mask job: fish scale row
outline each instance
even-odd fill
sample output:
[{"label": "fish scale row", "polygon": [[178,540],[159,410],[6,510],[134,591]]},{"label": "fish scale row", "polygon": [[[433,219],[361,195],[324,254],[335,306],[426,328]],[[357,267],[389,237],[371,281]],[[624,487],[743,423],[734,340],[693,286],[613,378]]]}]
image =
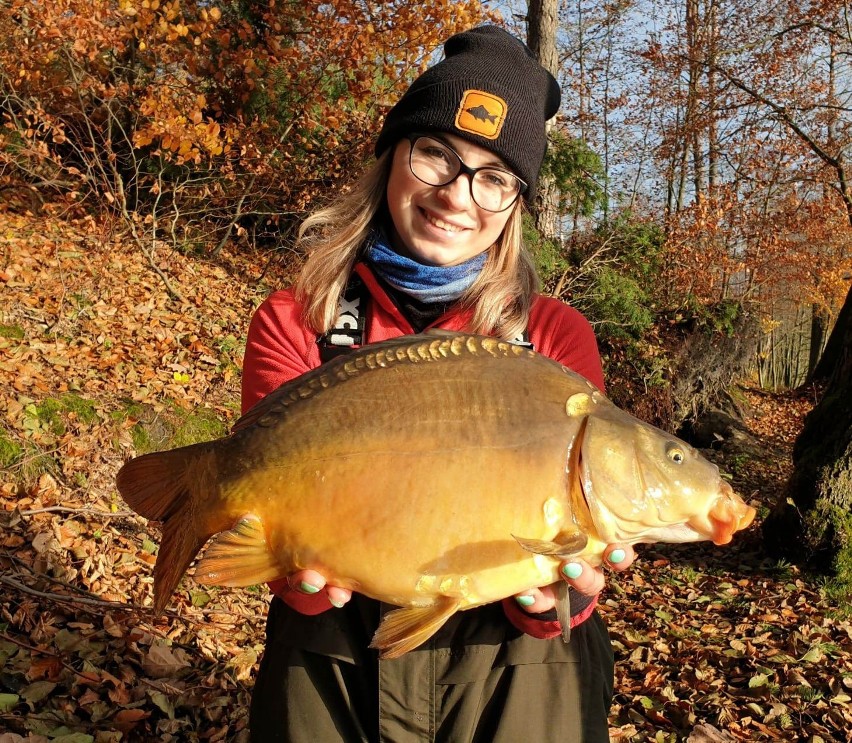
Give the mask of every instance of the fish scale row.
[{"label": "fish scale row", "polygon": [[342,382],[363,372],[392,366],[401,363],[431,362],[463,357],[465,352],[475,355],[483,351],[494,357],[520,356],[531,351],[514,344],[491,337],[459,336],[451,338],[437,338],[431,341],[401,345],[394,342],[390,348],[382,348],[379,343],[374,350],[328,364],[329,368],[321,367],[315,375],[309,374],[309,378],[274,405],[256,422],[262,426],[270,426],[279,421],[278,416],[294,403],[310,398],[322,390],[331,387],[336,381]]}]

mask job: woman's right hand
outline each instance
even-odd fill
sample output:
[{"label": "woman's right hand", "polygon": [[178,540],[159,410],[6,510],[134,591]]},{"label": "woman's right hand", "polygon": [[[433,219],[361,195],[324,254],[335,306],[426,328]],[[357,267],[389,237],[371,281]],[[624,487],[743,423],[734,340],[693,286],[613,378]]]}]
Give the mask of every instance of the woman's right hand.
[{"label": "woman's right hand", "polygon": [[349,601],[352,594],[350,590],[326,584],[325,578],[318,572],[311,570],[303,570],[290,574],[285,578],[270,582],[268,587],[289,606],[293,609],[305,615],[316,615],[334,607],[339,608]]}]

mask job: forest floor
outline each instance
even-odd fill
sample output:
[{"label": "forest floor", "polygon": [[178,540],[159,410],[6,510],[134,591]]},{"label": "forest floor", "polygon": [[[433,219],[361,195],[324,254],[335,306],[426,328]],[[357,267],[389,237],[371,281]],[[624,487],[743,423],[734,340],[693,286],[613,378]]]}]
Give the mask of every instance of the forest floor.
[{"label": "forest floor", "polygon": [[[214,260],[159,244],[153,257],[86,220],[73,222],[0,214],[0,743],[29,742],[80,743],[116,741],[247,741],[247,707],[263,639],[266,590],[208,589],[185,580],[161,617],[151,613],[151,587],[158,535],[122,503],[113,481],[121,463],[141,449],[162,448],[219,435],[237,418],[242,341],[251,312],[269,291],[286,280],[277,264],[266,270],[265,257],[226,253]],[[849,617],[834,606],[819,581],[763,555],[758,523],[723,549],[705,545],[640,547],[637,563],[624,574],[610,575],[602,605],[617,655],[616,694],[611,717],[613,742],[717,743],[726,741],[845,742],[852,740],[852,632]],[[813,400],[802,394],[771,395],[747,389],[750,429],[765,448],[760,456],[738,455],[719,462],[743,497],[764,513],[780,495],[790,468],[790,447]],[[166,275],[181,298],[170,297],[152,264]]]}]

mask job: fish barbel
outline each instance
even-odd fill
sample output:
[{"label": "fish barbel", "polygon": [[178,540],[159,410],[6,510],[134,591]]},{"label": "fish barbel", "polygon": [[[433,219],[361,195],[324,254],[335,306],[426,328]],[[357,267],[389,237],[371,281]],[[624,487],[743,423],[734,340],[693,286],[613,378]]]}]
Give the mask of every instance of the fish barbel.
[{"label": "fish barbel", "polygon": [[721,545],[751,523],[755,513],[691,446],[617,408],[586,379],[536,352],[490,337],[442,333],[410,336],[363,347],[284,384],[253,407],[225,438],[134,458],[121,467],[116,482],[125,501],[141,516],[162,522],[162,541],[154,570],[155,608],[162,611],[185,571],[208,540],[215,535],[195,570],[194,579],[201,584],[244,586],[271,581],[302,569],[318,570],[328,582],[401,607],[386,614],[371,643],[385,657],[399,656],[430,638],[453,613],[556,582],[561,559],[581,557],[597,566],[608,543],[712,541]]}]

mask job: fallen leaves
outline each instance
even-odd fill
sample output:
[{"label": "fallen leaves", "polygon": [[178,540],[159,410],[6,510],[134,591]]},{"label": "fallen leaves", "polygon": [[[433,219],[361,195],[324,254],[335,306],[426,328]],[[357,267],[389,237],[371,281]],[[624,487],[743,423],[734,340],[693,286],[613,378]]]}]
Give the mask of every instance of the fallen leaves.
[{"label": "fallen leaves", "polygon": [[[266,590],[203,589],[185,580],[163,617],[151,614],[151,572],[158,544],[156,529],[128,511],[115,492],[114,477],[122,461],[136,451],[135,426],[143,421],[152,436],[175,408],[205,410],[224,422],[235,418],[242,340],[251,311],[269,289],[232,276],[256,276],[264,262],[223,253],[220,263],[164,252],[161,262],[188,299],[177,305],[135,250],[105,234],[92,239],[92,223],[68,224],[0,214],[0,231],[11,245],[0,261],[0,458],[17,451],[0,475],[0,731],[0,743],[111,743],[115,741],[245,741],[252,679],[264,639]],[[852,725],[852,628],[809,579],[790,566],[764,559],[756,526],[723,550],[704,545],[647,547],[629,572],[609,575],[602,606],[617,656],[616,694],[611,716],[611,740],[620,743],[846,742]],[[789,472],[789,448],[812,401],[802,395],[771,395],[746,389],[752,411],[749,425],[766,445],[765,458],[735,469],[733,484],[755,507],[772,503]]]},{"label": "fallen leaves", "polygon": [[[722,550],[708,545],[655,545],[644,550],[628,574],[610,576],[603,608],[617,656],[616,701],[613,710],[613,741],[686,741],[690,743],[773,741],[848,742],[852,721],[848,695],[852,680],[852,624],[824,598],[812,581],[792,566],[770,560],[762,554],[758,524]],[[752,495],[752,506],[770,505],[783,486],[790,469],[789,450],[810,404],[802,394],[775,395],[746,391],[753,410],[750,427],[767,444],[765,459],[734,475],[734,489]]]},{"label": "fallen leaves", "polygon": [[[151,567],[155,560],[157,534],[121,504],[114,487],[115,471],[135,449],[133,428],[141,418],[155,426],[158,416],[167,417],[173,408],[210,409],[210,416],[226,422],[237,415],[239,369],[246,318],[265,292],[233,278],[220,264],[186,260],[176,253],[163,258],[162,268],[198,288],[199,301],[177,306],[134,250],[105,237],[95,246],[88,222],[74,224],[0,214],[0,230],[11,247],[5,255],[0,343],[0,456],[5,457],[0,478],[0,732],[0,741],[87,743],[126,740],[247,740],[248,685],[261,648],[266,592],[211,591],[198,605],[187,591],[164,618],[151,615]],[[235,269],[245,277],[257,269],[247,262]]]}]

